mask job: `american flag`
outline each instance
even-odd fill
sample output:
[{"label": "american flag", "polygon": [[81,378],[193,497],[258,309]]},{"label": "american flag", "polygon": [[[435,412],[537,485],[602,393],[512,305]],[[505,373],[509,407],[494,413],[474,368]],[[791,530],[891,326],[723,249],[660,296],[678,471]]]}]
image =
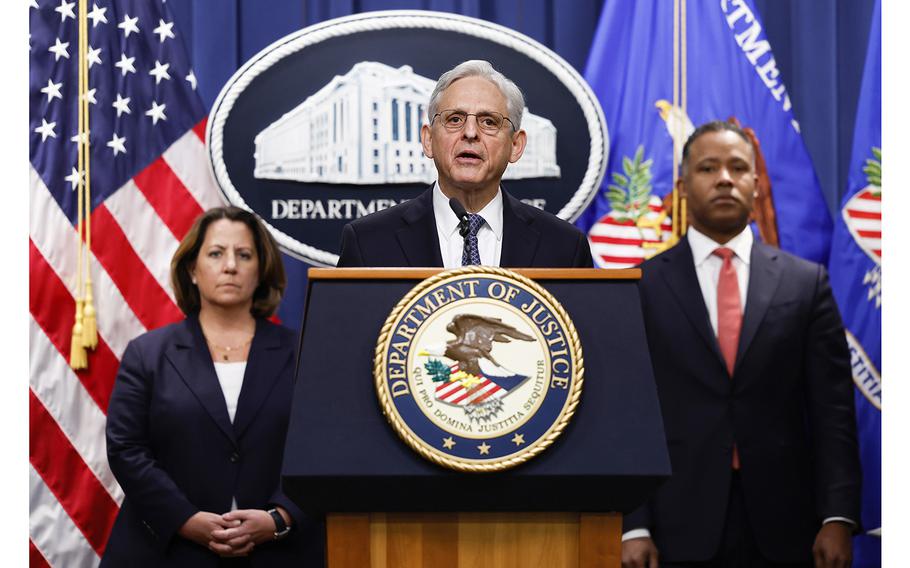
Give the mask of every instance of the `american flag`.
[{"label": "american flag", "polygon": [[35,566],[96,566],[124,495],[108,467],[105,445],[105,416],[119,361],[128,341],[143,332],[182,319],[169,284],[169,259],[199,212],[222,203],[209,170],[203,141],[206,110],[195,90],[197,85],[181,37],[166,3],[156,0],[88,0],[87,11],[90,127],[92,253],[89,258],[97,316],[99,343],[88,355],[88,369],[73,371],[68,365],[76,295],[78,88],[78,0],[30,0],[29,140],[30,144],[30,400],[30,565]]}]

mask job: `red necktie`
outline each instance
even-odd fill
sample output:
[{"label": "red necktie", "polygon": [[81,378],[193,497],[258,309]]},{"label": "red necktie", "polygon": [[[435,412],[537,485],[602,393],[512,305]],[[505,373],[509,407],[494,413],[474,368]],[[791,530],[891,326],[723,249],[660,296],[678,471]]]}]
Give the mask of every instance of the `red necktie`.
[{"label": "red necktie", "polygon": [[[717,336],[719,347],[731,378],[733,374],[742,324],[742,307],[736,268],[732,263],[733,251],[725,247],[720,247],[712,253],[721,258],[723,262],[718,279],[717,290]],[[740,465],[738,451],[734,444],[732,469],[739,469]]]}]

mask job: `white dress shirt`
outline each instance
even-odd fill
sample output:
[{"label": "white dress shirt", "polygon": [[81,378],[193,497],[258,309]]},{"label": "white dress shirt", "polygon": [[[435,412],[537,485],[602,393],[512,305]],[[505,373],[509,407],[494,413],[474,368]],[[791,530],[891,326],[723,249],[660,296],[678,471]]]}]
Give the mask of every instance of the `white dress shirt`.
[{"label": "white dress shirt", "polygon": [[245,360],[240,362],[214,362],[216,374],[222,390],[231,422],[233,423],[243,382],[244,374],[247,363]]},{"label": "white dress shirt", "polygon": [[[736,270],[742,310],[745,313],[749,279],[751,250],[754,240],[752,229],[748,225],[741,233],[723,245],[717,243],[690,225],[686,234],[692,253],[696,274],[714,334],[717,335],[718,325],[717,295],[718,281],[723,260],[712,252],[722,246],[731,249],[734,253],[732,262]],[[636,528],[623,533],[622,541],[652,536],[647,528]],[[823,525],[836,520],[855,525],[852,520],[841,517],[824,518]]]},{"label": "white dress shirt", "polygon": [[[462,260],[464,241],[458,230],[459,219],[449,205],[449,198],[443,194],[438,184],[434,184],[433,193],[433,206],[441,254],[444,267],[448,269],[462,266]],[[503,196],[500,188],[495,196],[478,214],[482,216],[486,222],[478,231],[477,238],[481,264],[488,266],[499,266],[501,257],[503,230]]]},{"label": "white dress shirt", "polygon": [[713,331],[717,336],[718,324],[717,295],[718,281],[723,262],[722,258],[713,254],[718,247],[725,247],[731,249],[734,253],[732,260],[733,265],[736,270],[742,311],[745,311],[750,269],[750,260],[751,250],[754,238],[751,230],[748,226],[738,235],[723,245],[717,243],[691,226],[687,230],[686,236],[691,249],[697,277]]},{"label": "white dress shirt", "polygon": [[[247,363],[245,360],[240,362],[214,362],[215,369],[225,400],[230,420],[233,423],[243,382],[244,375]],[[238,509],[236,497],[232,497],[231,511]]]}]

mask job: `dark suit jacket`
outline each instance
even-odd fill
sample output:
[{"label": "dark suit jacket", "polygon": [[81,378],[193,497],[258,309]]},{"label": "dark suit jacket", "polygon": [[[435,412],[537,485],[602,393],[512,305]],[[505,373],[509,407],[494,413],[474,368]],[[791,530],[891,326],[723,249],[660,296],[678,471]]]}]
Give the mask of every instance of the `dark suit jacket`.
[{"label": "dark suit jacket", "polygon": [[[418,197],[388,209],[371,214],[346,225],[343,230],[341,251],[338,267],[378,266],[383,267],[434,267],[443,266],[433,207],[432,186]],[[593,262],[586,236],[577,228],[553,215],[521,202],[503,190],[503,237],[500,267],[593,267]]]},{"label": "dark suit jacket", "polygon": [[732,446],[737,443],[741,464],[740,474],[748,516],[761,552],[773,561],[808,561],[816,534],[824,518],[839,516],[859,521],[860,475],[850,361],[843,327],[824,268],[756,242],[752,248],[747,300],[734,375],[729,377],[712,328],[697,279],[688,238],[644,264],[640,290],[648,340],[674,474],[647,504],[624,519],[624,530],[649,527],[663,561],[707,561],[717,550],[722,534],[731,478]]},{"label": "dark suit jacket", "polygon": [[307,559],[321,567],[320,532],[280,490],[280,471],[292,396],[295,339],[292,331],[264,320],[257,321],[234,422],[230,421],[224,397],[197,317],[148,332],[130,342],[124,353],[108,410],[107,451],[111,468],[126,496],[111,533],[102,563],[111,566],[216,566],[218,558],[214,553],[175,534],[187,519],[200,510],[222,514],[230,510],[233,496],[240,508],[266,509],[279,504],[294,517],[296,528],[285,540],[258,546],[250,556],[252,566],[299,565]]}]

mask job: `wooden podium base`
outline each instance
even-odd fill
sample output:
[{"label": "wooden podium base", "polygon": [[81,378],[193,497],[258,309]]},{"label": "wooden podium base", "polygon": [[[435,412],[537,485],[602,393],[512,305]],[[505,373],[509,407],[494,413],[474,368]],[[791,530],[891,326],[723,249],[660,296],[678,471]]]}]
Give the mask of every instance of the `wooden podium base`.
[{"label": "wooden podium base", "polygon": [[327,568],[521,568],[532,567],[565,568],[619,568],[621,564],[621,515],[617,513],[380,513],[361,514],[333,513],[327,515]]}]

